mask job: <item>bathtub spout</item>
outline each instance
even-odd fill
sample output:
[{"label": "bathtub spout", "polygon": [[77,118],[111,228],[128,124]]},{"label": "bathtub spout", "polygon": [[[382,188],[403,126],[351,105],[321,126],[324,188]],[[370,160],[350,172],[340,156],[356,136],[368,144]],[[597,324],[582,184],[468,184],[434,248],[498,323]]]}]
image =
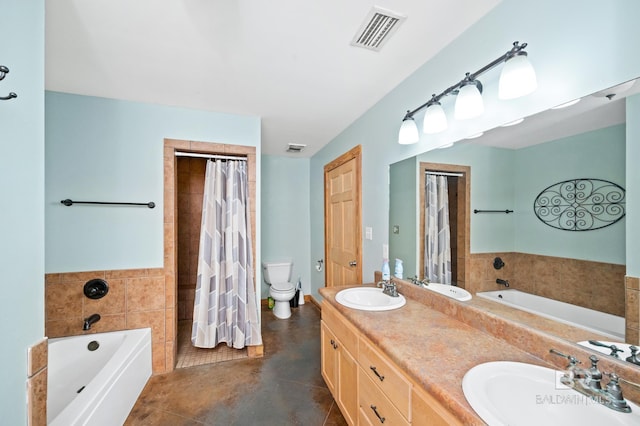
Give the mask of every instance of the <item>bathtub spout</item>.
[{"label": "bathtub spout", "polygon": [[101,318],[99,314],[94,314],[84,319],[83,331],[84,330],[90,330],[92,324],[98,322]]},{"label": "bathtub spout", "polygon": [[496,283],[499,284],[506,286],[504,287],[509,287],[510,285],[508,280],[504,280],[499,278],[497,280],[496,278]]}]

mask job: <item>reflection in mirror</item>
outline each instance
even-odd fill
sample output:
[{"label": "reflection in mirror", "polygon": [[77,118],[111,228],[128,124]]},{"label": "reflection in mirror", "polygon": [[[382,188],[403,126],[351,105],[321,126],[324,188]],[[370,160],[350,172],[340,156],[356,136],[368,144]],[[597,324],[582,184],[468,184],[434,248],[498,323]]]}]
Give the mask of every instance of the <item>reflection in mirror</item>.
[{"label": "reflection in mirror", "polygon": [[[425,170],[440,172],[460,171],[456,168],[465,167],[466,188],[471,188],[463,207],[449,213],[449,223],[455,225],[452,234],[452,282],[474,293],[515,290],[618,317],[623,325],[617,334],[624,337],[625,293],[625,219],[605,228],[579,232],[572,232],[547,226],[537,218],[533,208],[536,197],[546,188],[563,181],[586,178],[605,180],[625,188],[625,97],[640,93],[640,85],[632,81],[585,97],[572,106],[549,110],[486,132],[478,139],[459,141],[449,148],[433,150],[390,165],[389,256],[403,260],[406,277],[429,278],[427,255],[428,212],[426,205]],[[499,270],[492,268],[495,257],[500,257],[506,265]],[[460,186],[449,179],[449,187],[453,186],[460,192]],[[495,281],[511,283],[508,290]],[[503,211],[475,214],[474,210]]]}]

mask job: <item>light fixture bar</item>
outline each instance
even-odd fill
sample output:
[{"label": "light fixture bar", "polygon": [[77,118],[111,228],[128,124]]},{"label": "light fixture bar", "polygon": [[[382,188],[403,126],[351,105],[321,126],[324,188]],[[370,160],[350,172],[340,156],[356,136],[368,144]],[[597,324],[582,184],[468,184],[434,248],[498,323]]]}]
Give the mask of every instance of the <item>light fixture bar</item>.
[{"label": "light fixture bar", "polygon": [[431,99],[413,110],[408,110],[404,118],[411,117],[418,112],[448,95],[459,89],[470,81],[474,81],[483,74],[493,68],[517,55],[527,47],[527,43],[518,44],[519,42],[515,41],[512,48],[507,52],[501,56],[473,73],[466,73],[465,78],[453,85],[449,87],[441,93],[437,95],[433,95]]}]

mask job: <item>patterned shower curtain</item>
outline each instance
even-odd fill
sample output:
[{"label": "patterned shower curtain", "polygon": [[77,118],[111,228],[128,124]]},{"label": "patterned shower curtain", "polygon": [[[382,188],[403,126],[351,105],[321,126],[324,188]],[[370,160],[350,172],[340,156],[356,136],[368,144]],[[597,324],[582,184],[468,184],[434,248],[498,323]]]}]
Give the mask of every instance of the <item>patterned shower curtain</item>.
[{"label": "patterned shower curtain", "polygon": [[221,342],[226,342],[227,346],[239,349],[249,346],[262,344],[254,282],[250,217],[246,161],[226,160],[207,161],[205,182],[196,289],[192,331],[192,344],[197,347],[212,348]]},{"label": "patterned shower curtain", "polygon": [[430,282],[447,284],[451,284],[451,259],[450,236],[449,217],[448,194],[448,188],[446,176],[427,174],[425,191],[426,207],[425,215],[426,219],[425,230],[425,257],[424,261],[425,269],[425,276]]}]

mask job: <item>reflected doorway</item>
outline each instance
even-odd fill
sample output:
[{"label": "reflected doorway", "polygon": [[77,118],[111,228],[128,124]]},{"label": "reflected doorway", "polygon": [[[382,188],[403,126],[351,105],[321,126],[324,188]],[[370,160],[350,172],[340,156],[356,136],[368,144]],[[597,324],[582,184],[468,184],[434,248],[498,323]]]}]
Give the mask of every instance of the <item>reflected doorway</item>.
[{"label": "reflected doorway", "polygon": [[452,283],[463,288],[468,281],[469,268],[470,238],[470,166],[420,162],[419,168],[420,220],[420,245],[419,268],[422,279],[425,275],[425,246],[426,224],[426,197],[425,193],[427,173],[441,175],[446,177],[449,190],[448,196],[449,206],[449,217],[451,256],[451,271]]}]

